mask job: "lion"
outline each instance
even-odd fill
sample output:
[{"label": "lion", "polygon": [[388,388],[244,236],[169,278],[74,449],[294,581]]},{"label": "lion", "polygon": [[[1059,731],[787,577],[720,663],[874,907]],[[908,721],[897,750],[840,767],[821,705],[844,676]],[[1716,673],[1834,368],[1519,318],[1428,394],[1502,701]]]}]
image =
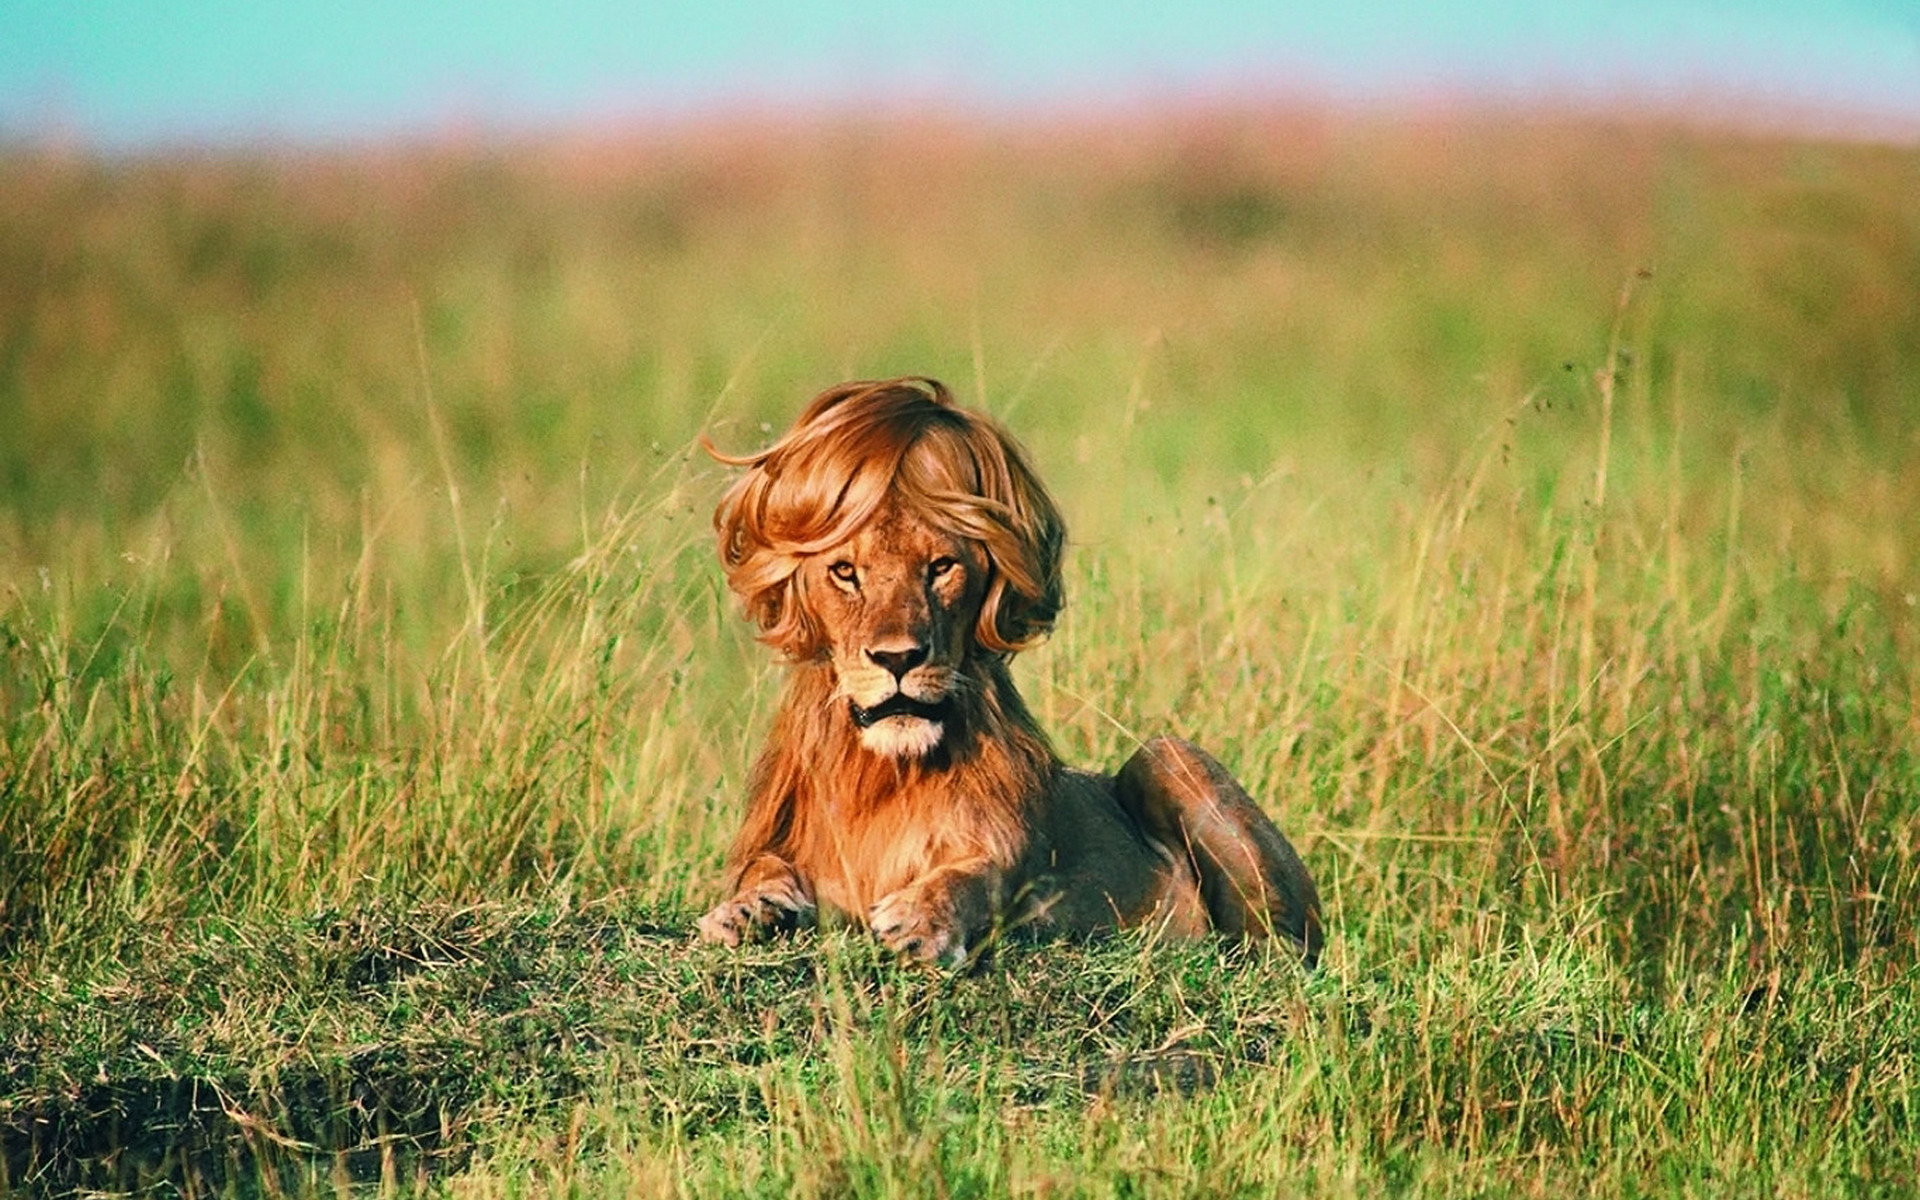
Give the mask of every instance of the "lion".
[{"label": "lion", "polygon": [[940,382],[911,377],[845,383],[817,395],[787,433],[763,451],[736,457],[704,445],[720,461],[743,468],[713,516],[727,581],[765,642],[789,659],[789,674],[770,736],[751,773],[746,814],[726,860],[727,898],[698,919],[700,937],[727,945],[814,924],[822,913],[859,923],[899,955],[954,967],[968,962],[1002,929],[1081,936],[1142,926],[1183,941],[1216,932],[1242,940],[1285,939],[1311,966],[1323,941],[1317,888],[1290,843],[1228,772],[1201,748],[1169,736],[1149,740],[1111,777],[1063,765],[1014,686],[1009,660],[1048,633],[1063,604],[1064,521],[1018,443],[994,420],[958,407]]}]

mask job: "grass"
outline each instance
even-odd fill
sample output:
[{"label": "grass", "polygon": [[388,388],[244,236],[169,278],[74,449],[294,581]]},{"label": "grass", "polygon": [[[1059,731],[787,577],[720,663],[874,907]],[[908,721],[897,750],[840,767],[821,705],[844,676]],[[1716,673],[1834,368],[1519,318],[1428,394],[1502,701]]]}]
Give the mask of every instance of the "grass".
[{"label": "grass", "polygon": [[[14,151],[0,159],[0,1159],[0,1190],[507,1195],[1894,1195],[1920,1187],[1920,846],[1920,229],[1915,151],[1524,116],[1387,121],[1230,113],[1153,124],[1036,128],[918,122],[685,130],[608,143],[109,162]],[[1321,881],[1331,938],[1320,972],[1222,947],[1008,945],[977,975],[923,974],[840,932],[732,954],[691,944],[778,680],[723,595],[705,521],[724,478],[691,444],[756,445],[828,382],[932,372],[1021,432],[1073,526],[1069,613],[1018,677],[1069,759],[1114,764],[1140,736],[1172,730],[1207,744],[1271,807]]]}]

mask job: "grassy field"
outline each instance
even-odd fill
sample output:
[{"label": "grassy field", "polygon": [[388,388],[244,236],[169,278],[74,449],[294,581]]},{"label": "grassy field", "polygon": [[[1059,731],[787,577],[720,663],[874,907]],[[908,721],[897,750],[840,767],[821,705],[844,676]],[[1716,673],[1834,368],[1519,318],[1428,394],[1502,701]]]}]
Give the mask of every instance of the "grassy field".
[{"label": "grassy field", "polygon": [[[922,121],[670,130],[629,141],[101,162],[17,149],[0,156],[0,1192],[335,1193],[374,1189],[470,1196],[1908,1195],[1920,1188],[1920,197],[1920,151],[1540,117],[1381,120],[1225,113],[1182,120],[1036,128]],[[1329,945],[1319,972],[1221,946],[1009,945],[974,975],[924,973],[838,932],[733,953],[692,945],[779,680],[723,593],[706,521],[726,477],[692,442],[757,447],[829,382],[911,372],[937,375],[1024,437],[1070,518],[1070,606],[1054,639],[1019,662],[1021,684],[1068,759],[1112,765],[1153,732],[1189,735],[1226,760],[1294,838],[1326,897]]]}]

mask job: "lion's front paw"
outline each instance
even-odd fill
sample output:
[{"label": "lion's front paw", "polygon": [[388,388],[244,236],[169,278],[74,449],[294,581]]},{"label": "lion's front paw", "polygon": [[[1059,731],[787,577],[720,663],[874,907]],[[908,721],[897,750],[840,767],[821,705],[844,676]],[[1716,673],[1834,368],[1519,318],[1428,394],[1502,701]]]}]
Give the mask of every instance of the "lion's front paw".
[{"label": "lion's front paw", "polygon": [[924,894],[913,888],[905,888],[883,897],[868,911],[868,925],[882,944],[897,953],[926,962],[935,962],[948,967],[963,965],[969,956],[965,936],[949,913],[930,903]]},{"label": "lion's front paw", "polygon": [[805,927],[812,924],[815,911],[814,902],[791,880],[782,879],[769,882],[746,890],[717,906],[698,919],[697,927],[700,938],[733,947],[766,934]]}]

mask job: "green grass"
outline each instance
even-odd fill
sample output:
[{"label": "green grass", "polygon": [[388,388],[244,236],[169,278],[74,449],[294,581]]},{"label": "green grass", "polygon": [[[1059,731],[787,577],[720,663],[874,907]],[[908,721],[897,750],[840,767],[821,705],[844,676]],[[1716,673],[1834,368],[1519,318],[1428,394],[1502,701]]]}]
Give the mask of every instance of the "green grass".
[{"label": "green grass", "polygon": [[[1130,129],[894,124],[669,132],[632,143],[111,162],[11,152],[0,173],[0,1191],[441,1192],[462,1195],[1897,1195],[1920,1185],[1920,439],[1920,153],[1541,117],[1390,122],[1223,114]],[[734,953],[692,945],[779,680],[723,594],[706,520],[725,478],[691,443],[757,446],[826,383],[913,371],[938,375],[1022,434],[1071,521],[1070,608],[1052,641],[1019,660],[1020,682],[1069,759],[1112,765],[1150,733],[1189,735],[1229,762],[1300,847],[1328,903],[1329,947],[1320,972],[1224,947],[1006,945],[975,975],[925,974],[841,932]]]}]

